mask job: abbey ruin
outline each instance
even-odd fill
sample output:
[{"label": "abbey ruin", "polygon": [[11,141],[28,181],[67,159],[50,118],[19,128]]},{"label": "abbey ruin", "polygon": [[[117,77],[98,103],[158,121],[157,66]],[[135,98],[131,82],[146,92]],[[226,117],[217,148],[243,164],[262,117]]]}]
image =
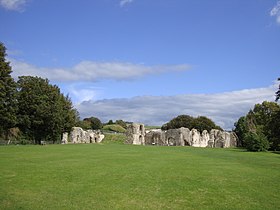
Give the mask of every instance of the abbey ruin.
[{"label": "abbey ruin", "polygon": [[151,145],[174,146],[182,146],[205,147],[213,147],[224,148],[233,147],[237,146],[237,142],[238,138],[234,132],[221,131],[216,129],[212,129],[209,133],[206,129],[201,133],[196,129],[189,130],[188,128],[171,129],[166,131],[160,130],[152,130],[146,132],[143,124],[138,124],[134,123],[129,125],[127,129],[127,139],[126,144],[145,145]]},{"label": "abbey ruin", "polygon": [[63,133],[62,142],[62,144],[73,143],[99,143],[104,139],[104,135],[99,131],[87,130],[86,131],[79,127],[73,127],[71,132],[69,136],[68,133]]}]

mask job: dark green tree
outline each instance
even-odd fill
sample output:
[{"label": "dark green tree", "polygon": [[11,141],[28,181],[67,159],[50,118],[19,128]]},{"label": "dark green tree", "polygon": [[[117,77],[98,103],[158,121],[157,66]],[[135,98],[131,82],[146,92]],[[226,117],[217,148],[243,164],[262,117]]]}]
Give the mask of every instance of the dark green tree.
[{"label": "dark green tree", "polygon": [[239,147],[243,147],[244,145],[244,141],[246,133],[250,132],[249,131],[247,123],[246,118],[247,117],[243,116],[241,117],[240,117],[238,121],[234,124],[235,128],[234,131],[238,137],[239,138],[238,145]]},{"label": "dark green tree", "polygon": [[3,43],[0,43],[0,134],[4,132],[7,138],[8,130],[16,125],[16,120],[17,104],[16,95],[17,91],[16,87],[16,83],[12,77],[11,76],[12,71],[11,67],[7,61],[6,60],[6,49]]},{"label": "dark green tree", "polygon": [[103,126],[102,122],[96,117],[91,117],[89,118],[85,118],[84,121],[89,122],[90,126],[90,129],[97,130],[102,128]]},{"label": "dark green tree", "polygon": [[262,151],[267,151],[269,148],[269,143],[266,136],[262,133],[259,133],[249,132],[245,134],[244,142],[245,146],[245,148],[249,151],[259,152]]},{"label": "dark green tree", "polygon": [[55,85],[51,85],[48,80],[37,77],[24,76],[20,77],[19,76],[18,85],[19,90],[18,95],[18,101],[19,105],[18,116],[19,121],[18,125],[22,132],[27,136],[33,140],[37,145],[43,140],[55,142],[60,141],[62,132],[69,131],[75,125],[77,117],[77,113],[75,109],[73,109],[72,103],[68,96],[65,97],[60,91],[60,89]]},{"label": "dark green tree", "polygon": [[113,120],[109,120],[107,124],[108,125],[113,125],[114,124]]},{"label": "dark green tree", "polygon": [[222,130],[222,128],[218,126],[210,119],[204,116],[200,116],[196,118],[194,118],[192,125],[193,128],[195,128],[201,132],[204,130],[208,130],[206,131],[210,132],[212,128],[213,129],[217,129]]},{"label": "dark green tree", "polygon": [[202,116],[195,118],[191,116],[187,115],[179,115],[167,123],[163,125],[161,129],[163,130],[174,129],[183,127],[191,129],[195,128],[199,130],[201,133],[203,130],[207,130],[209,131],[212,129],[218,129],[223,130],[218,126],[210,119],[204,116]]},{"label": "dark green tree", "polygon": [[78,122],[76,126],[79,127],[83,128],[81,129],[87,130],[91,129],[91,122],[89,120],[85,120],[89,118],[85,118],[85,119]]},{"label": "dark green tree", "polygon": [[192,127],[194,118],[188,115],[180,115],[176,117],[171,120],[166,124],[162,126],[162,130],[174,129],[184,127],[191,129]]},{"label": "dark green tree", "polygon": [[269,131],[268,134],[268,138],[270,142],[270,146],[272,150],[276,150],[280,151],[280,109],[272,114],[270,122],[268,124]]},{"label": "dark green tree", "polygon": [[120,125],[121,126],[126,129],[127,128],[127,124],[122,120],[116,120],[116,124]]},{"label": "dark green tree", "polygon": [[[235,131],[239,138],[240,142],[244,143],[240,146],[244,146],[248,145],[248,139],[253,139],[255,143],[257,143],[255,136],[252,138],[247,137],[247,143],[245,143],[246,136],[253,137],[247,133],[253,133],[261,137],[265,136],[265,138],[269,141],[270,145],[270,149],[275,150],[280,150],[280,135],[279,131],[280,123],[280,107],[277,103],[264,101],[262,104],[256,104],[253,110],[250,110],[247,115],[240,118],[235,124]],[[259,139],[261,138],[256,138]]]}]

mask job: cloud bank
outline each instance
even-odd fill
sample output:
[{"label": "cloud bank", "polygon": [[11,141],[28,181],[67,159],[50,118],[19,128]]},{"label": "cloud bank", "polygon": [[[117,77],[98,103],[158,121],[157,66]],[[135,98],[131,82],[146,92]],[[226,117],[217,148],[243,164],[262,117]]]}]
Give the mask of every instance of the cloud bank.
[{"label": "cloud bank", "polygon": [[27,0],[0,0],[0,5],[6,9],[8,10],[19,11],[20,11],[20,12],[24,10],[25,5],[27,4]]},{"label": "cloud bank", "polygon": [[148,66],[140,64],[127,63],[119,62],[105,62],[83,61],[79,63],[71,68],[47,68],[37,67],[33,65],[13,59],[9,59],[13,68],[13,77],[16,78],[23,75],[38,76],[43,78],[47,78],[52,81],[57,81],[61,82],[70,81],[96,81],[104,79],[115,80],[125,80],[136,79],[142,77],[146,75],[166,73],[166,72],[183,71],[189,70],[192,67],[188,64],[172,65]]},{"label": "cloud bank", "polygon": [[276,21],[279,25],[280,23],[280,1],[278,1],[275,6],[274,6],[270,12],[270,16],[273,16],[271,17],[275,16],[276,17]]},{"label": "cloud bank", "polygon": [[140,122],[150,125],[162,125],[178,115],[185,114],[196,116],[206,116],[212,119],[219,125],[225,129],[232,129],[235,123],[239,118],[247,113],[256,103],[260,103],[266,100],[269,101],[273,101],[275,92],[277,86],[276,84],[266,88],[248,89],[238,91],[215,94],[194,94],[171,96],[142,96],[126,99],[110,99],[94,101],[85,101],[77,105],[76,106],[82,118],[92,116],[99,117],[104,123],[111,119],[113,120],[122,119],[127,121]]}]

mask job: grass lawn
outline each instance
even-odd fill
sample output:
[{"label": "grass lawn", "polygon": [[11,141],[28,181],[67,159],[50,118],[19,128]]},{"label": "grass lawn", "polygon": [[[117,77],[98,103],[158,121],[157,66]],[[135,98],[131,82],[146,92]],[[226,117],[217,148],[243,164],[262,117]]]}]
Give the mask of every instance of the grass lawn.
[{"label": "grass lawn", "polygon": [[0,146],[0,209],[108,209],[250,209],[254,210],[275,209],[280,209],[280,155],[272,153],[251,153],[236,149],[217,149],[182,147],[166,147],[125,145],[117,143],[96,144],[56,145],[36,146]]}]

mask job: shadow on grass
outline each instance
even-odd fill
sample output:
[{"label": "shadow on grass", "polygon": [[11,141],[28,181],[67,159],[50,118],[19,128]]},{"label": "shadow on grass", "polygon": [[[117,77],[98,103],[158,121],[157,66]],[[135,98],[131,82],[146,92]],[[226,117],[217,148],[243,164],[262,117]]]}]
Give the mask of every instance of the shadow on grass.
[{"label": "shadow on grass", "polygon": [[234,152],[238,152],[253,153],[271,153],[280,155],[280,151],[258,151],[260,152],[256,151],[249,151],[246,149],[241,147],[239,148],[230,148],[230,150]]}]

